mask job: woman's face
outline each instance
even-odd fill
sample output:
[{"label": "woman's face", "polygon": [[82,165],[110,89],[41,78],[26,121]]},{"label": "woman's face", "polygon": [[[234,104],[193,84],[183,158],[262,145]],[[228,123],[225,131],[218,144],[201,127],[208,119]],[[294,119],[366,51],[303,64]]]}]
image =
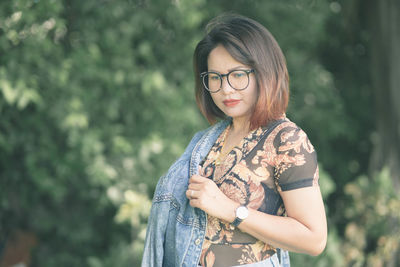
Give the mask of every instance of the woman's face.
[{"label": "woman's face", "polygon": [[[224,112],[228,116],[234,119],[249,120],[252,114],[258,96],[256,81],[254,73],[249,73],[249,83],[246,89],[239,91],[232,88],[227,81],[227,77],[223,77],[221,90],[215,93],[211,93],[211,97],[220,110]],[[222,45],[219,45],[211,51],[208,57],[208,70],[222,74],[226,74],[233,70],[248,70],[252,69],[248,66],[236,61]]]}]

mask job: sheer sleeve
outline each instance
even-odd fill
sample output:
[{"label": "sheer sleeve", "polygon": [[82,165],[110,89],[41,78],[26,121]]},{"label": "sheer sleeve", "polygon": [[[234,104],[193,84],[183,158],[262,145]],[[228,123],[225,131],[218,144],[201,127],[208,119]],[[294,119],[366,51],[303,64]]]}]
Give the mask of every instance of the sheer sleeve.
[{"label": "sheer sleeve", "polygon": [[295,125],[293,125],[282,129],[277,135],[274,141],[274,145],[277,153],[275,161],[274,176],[275,183],[278,191],[285,191],[317,185],[319,177],[316,151],[307,136],[305,132]]}]

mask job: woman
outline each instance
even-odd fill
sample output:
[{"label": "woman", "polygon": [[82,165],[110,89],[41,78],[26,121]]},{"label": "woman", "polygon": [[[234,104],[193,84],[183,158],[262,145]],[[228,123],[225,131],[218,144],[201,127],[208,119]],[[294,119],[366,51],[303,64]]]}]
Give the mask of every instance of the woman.
[{"label": "woman", "polygon": [[[284,56],[272,35],[260,24],[248,18],[236,15],[219,16],[209,23],[205,37],[198,44],[194,53],[194,65],[196,81],[196,101],[202,113],[213,126],[195,135],[183,154],[160,180],[156,189],[147,231],[142,266],[290,266],[287,251],[318,255],[325,249],[327,234],[326,220],[323,202],[318,184],[318,169],[316,153],[305,133],[285,116],[289,95],[288,75]],[[214,125],[218,117],[222,120]]]}]

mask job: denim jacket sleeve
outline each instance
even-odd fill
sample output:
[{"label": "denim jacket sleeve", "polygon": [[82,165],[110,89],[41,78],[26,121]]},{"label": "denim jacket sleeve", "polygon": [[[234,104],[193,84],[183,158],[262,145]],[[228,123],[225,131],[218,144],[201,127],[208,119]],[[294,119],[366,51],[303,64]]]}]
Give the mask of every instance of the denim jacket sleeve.
[{"label": "denim jacket sleeve", "polygon": [[205,131],[196,133],[195,135],[181,156],[170,168],[167,173],[161,177],[156,187],[148,223],[147,228],[145,243],[141,267],[159,267],[163,266],[165,232],[168,221],[168,216],[164,216],[162,215],[170,210],[170,202],[166,198],[164,202],[162,199],[156,199],[156,196],[166,194],[160,194],[160,191],[164,190],[163,186],[164,182],[172,172],[173,174],[175,169],[180,167],[181,163],[189,160],[193,149],[203,135]]}]

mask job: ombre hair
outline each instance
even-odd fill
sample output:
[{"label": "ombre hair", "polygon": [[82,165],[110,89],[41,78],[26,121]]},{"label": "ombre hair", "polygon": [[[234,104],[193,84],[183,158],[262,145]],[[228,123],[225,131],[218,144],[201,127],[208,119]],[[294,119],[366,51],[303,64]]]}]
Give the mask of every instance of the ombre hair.
[{"label": "ombre hair", "polygon": [[197,44],[193,58],[195,81],[195,92],[197,105],[202,113],[209,122],[214,125],[218,118],[225,119],[226,115],[217,107],[213,101],[209,91],[205,89],[199,74],[208,71],[208,57],[211,51],[219,45],[223,46],[235,60],[255,70],[255,74],[257,85],[257,100],[250,119],[250,128],[255,129],[261,126],[266,126],[268,123],[281,117],[285,114],[288,103],[289,95],[289,78],[285,58],[278,44],[270,32],[263,26],[259,23],[249,18],[238,15],[229,14],[218,16],[209,22],[206,28],[206,34],[202,40]]}]

